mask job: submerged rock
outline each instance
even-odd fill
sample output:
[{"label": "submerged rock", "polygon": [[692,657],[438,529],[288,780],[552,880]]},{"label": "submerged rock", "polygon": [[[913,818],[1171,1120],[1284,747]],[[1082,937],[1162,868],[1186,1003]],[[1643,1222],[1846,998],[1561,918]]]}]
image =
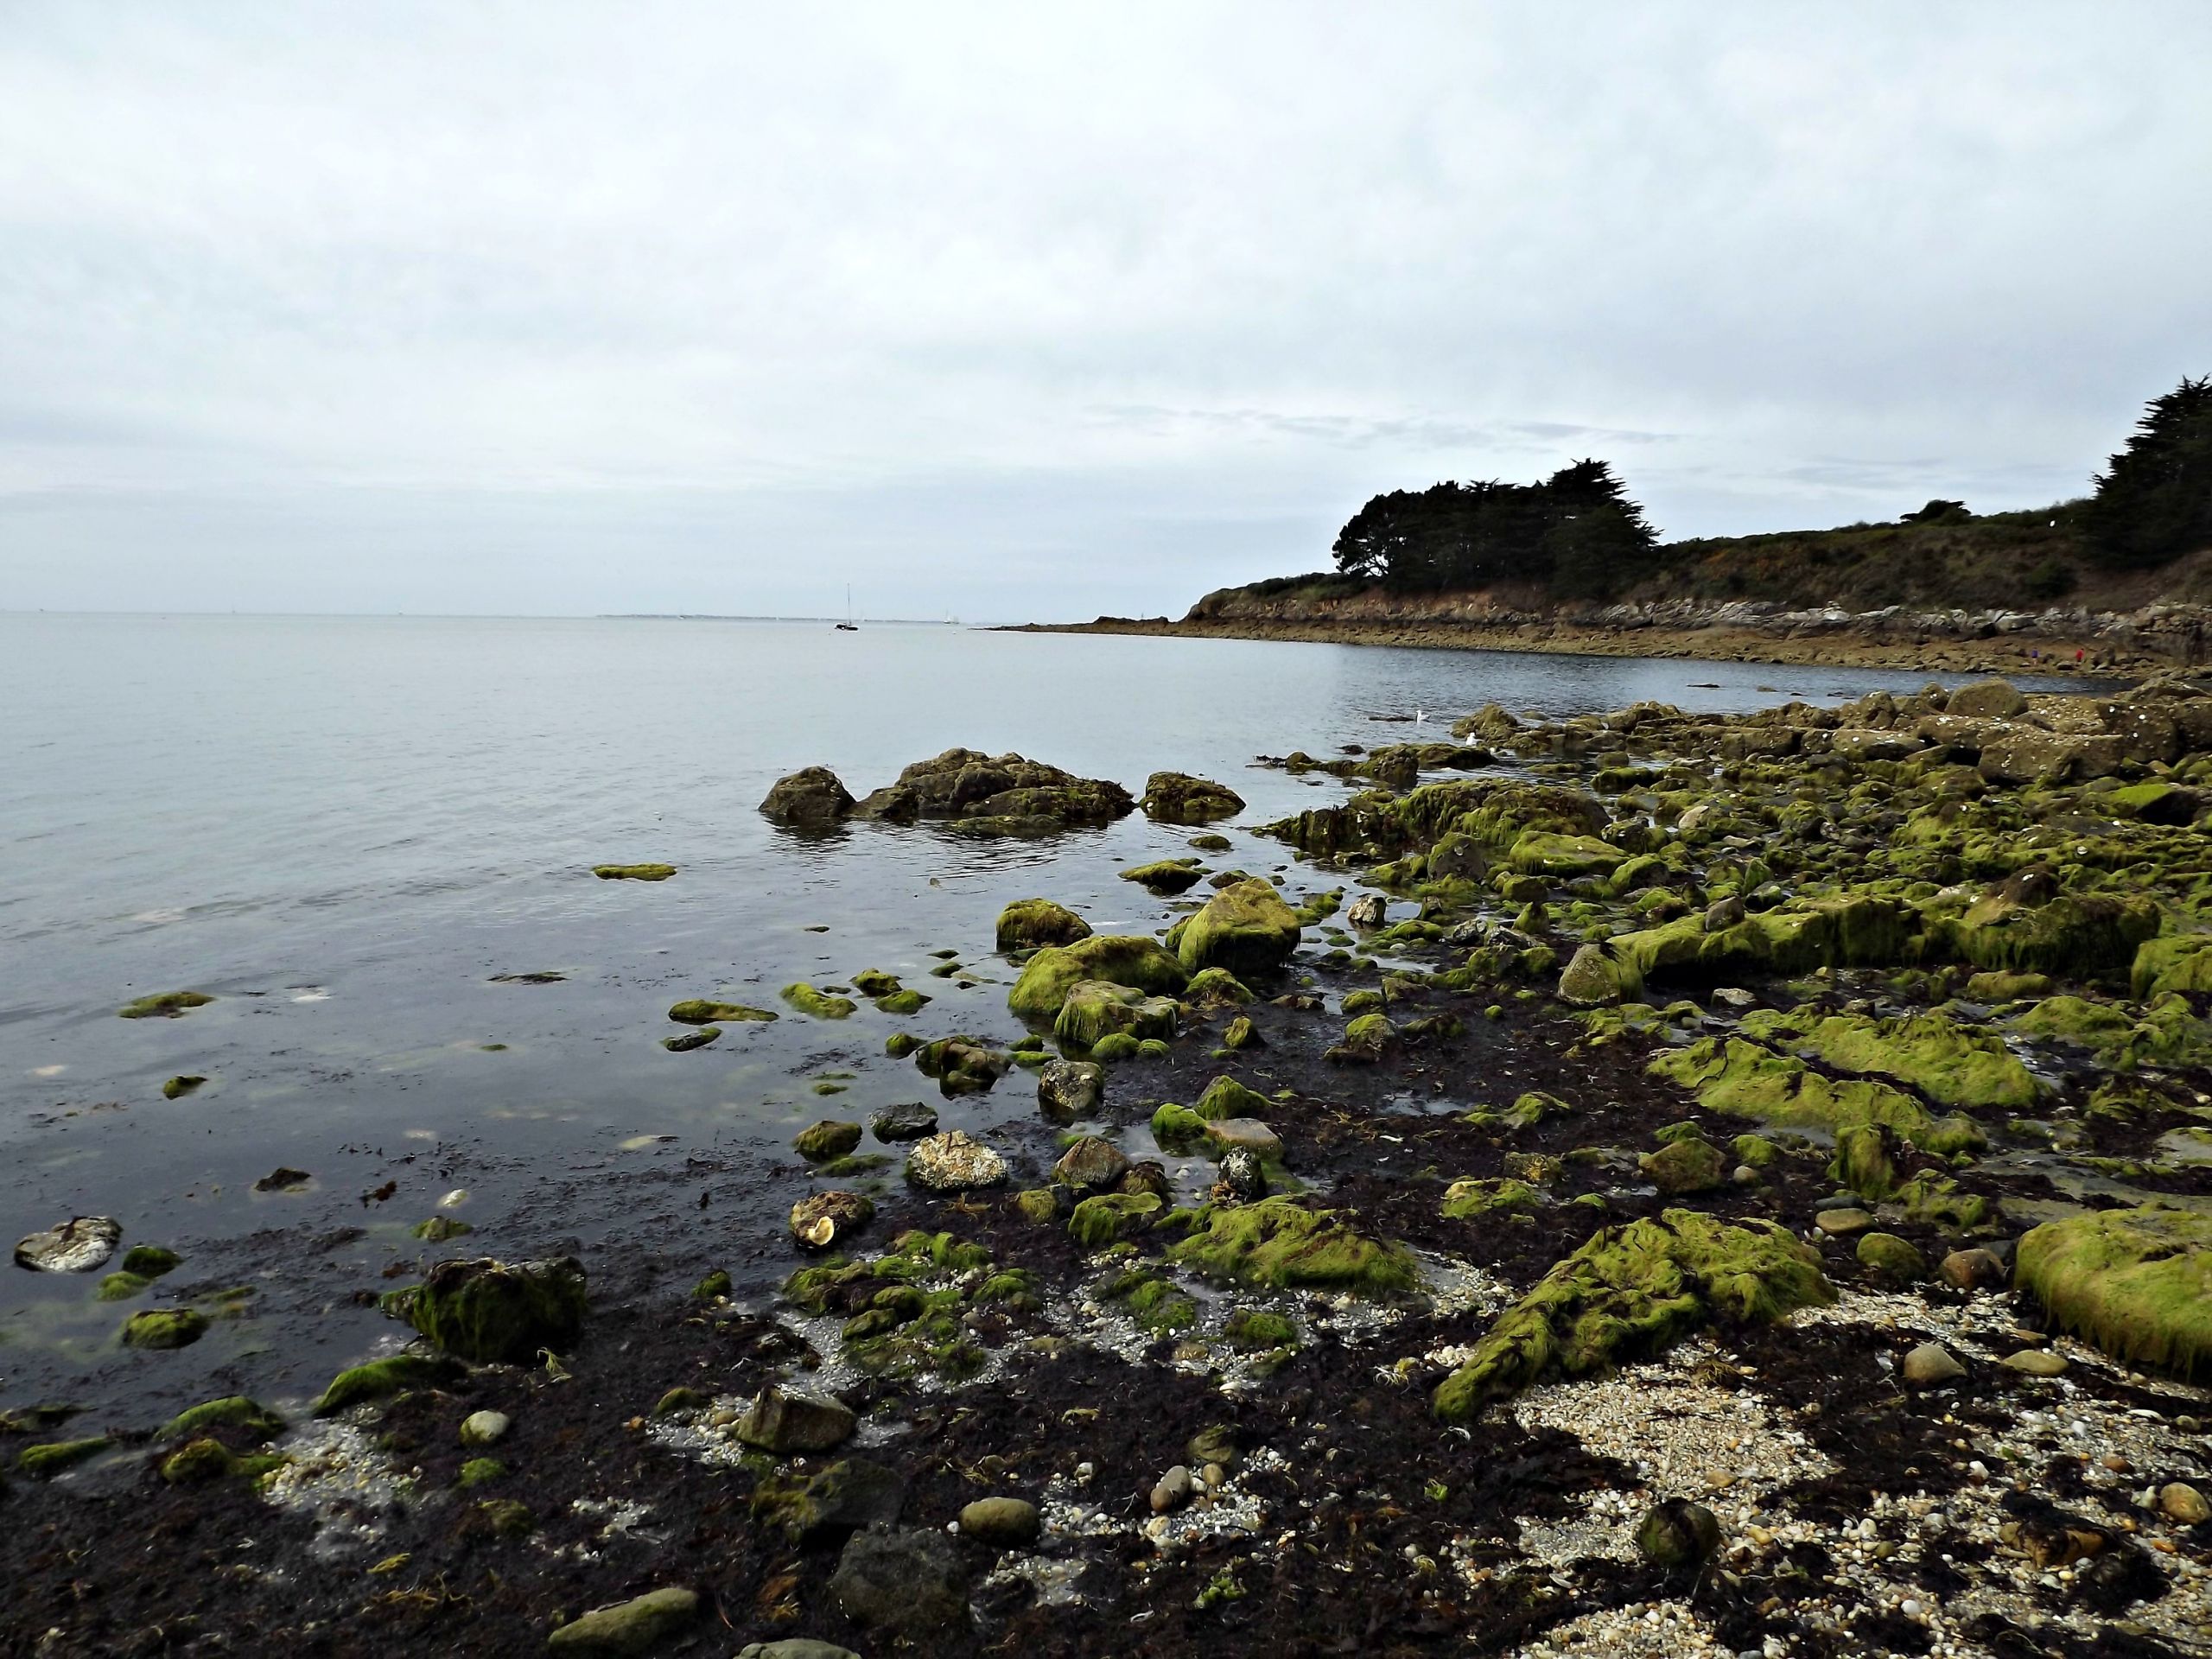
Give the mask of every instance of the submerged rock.
[{"label": "submerged rock", "polygon": [[34,1271],[54,1273],[83,1273],[97,1270],[109,1262],[123,1234],[119,1223],[106,1217],[79,1217],[21,1239],[14,1249],[16,1265]]},{"label": "submerged rock", "polygon": [[609,864],[594,867],[594,874],[601,880],[624,880],[657,882],[667,880],[677,873],[677,867],[664,863],[641,863],[626,865]]},{"label": "submerged rock", "polygon": [[150,1018],[178,1018],[189,1010],[207,1005],[217,999],[209,995],[190,989],[151,995],[136,1000],[118,1010],[119,1017],[133,1020]]},{"label": "submerged rock", "polygon": [[130,1317],[123,1329],[121,1338],[124,1345],[144,1350],[175,1350],[199,1341],[208,1327],[207,1317],[194,1309],[181,1307],[144,1310]]},{"label": "submerged rock", "polygon": [[1177,772],[1166,771],[1151,773],[1139,804],[1146,815],[1155,822],[1179,824],[1198,824],[1234,816],[1244,809],[1244,799],[1224,785]]},{"label": "submerged rock", "polygon": [[580,1336],[586,1309],[586,1279],[582,1265],[572,1256],[511,1264],[487,1258],[444,1261],[433,1267],[423,1283],[386,1297],[386,1308],[445,1351],[477,1363],[530,1363],[543,1351],[566,1350]]},{"label": "submerged rock", "polygon": [[850,998],[824,993],[810,983],[800,982],[785,987],[779,995],[798,1011],[815,1018],[825,1020],[844,1020],[855,1012],[857,1006]]},{"label": "submerged rock", "polygon": [[914,1051],[916,1068],[938,1083],[941,1093],[948,1097],[988,1091],[1014,1065],[1011,1056],[976,1039],[957,1036],[930,1042]]},{"label": "submerged rock", "polygon": [[1120,872],[1120,879],[1137,883],[1157,895],[1170,896],[1185,892],[1202,880],[1205,873],[1197,860],[1160,861],[1128,868]]},{"label": "submerged rock", "polygon": [[721,1022],[774,1022],[781,1017],[775,1012],[713,999],[689,999],[674,1003],[668,1011],[668,1018],[675,1022],[699,1026]]}]

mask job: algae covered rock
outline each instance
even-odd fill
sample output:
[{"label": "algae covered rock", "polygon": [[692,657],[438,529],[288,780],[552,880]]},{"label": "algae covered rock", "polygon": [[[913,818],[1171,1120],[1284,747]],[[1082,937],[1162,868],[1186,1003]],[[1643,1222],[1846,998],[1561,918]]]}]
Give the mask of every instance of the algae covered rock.
[{"label": "algae covered rock", "polygon": [[173,1100],[181,1098],[195,1091],[209,1080],[206,1076],[194,1074],[177,1074],[167,1079],[162,1085],[162,1091],[164,1098]]},{"label": "algae covered rock", "polygon": [[1478,1179],[1470,1178],[1452,1182],[1444,1195],[1440,1213],[1446,1219],[1470,1220],[1492,1215],[1511,1215],[1532,1212],[1541,1204],[1541,1196],[1536,1188],[1526,1182],[1512,1178]]},{"label": "algae covered rock", "polygon": [[1786,1230],[1769,1223],[1730,1224],[1698,1211],[1670,1208],[1656,1217],[1601,1230],[1550,1270],[1535,1289],[1495,1322],[1465,1363],[1435,1390],[1433,1408],[1447,1421],[1464,1421],[1486,1403],[1555,1376],[1578,1376],[1657,1351],[1681,1336],[1707,1325],[1763,1324],[1835,1299],[1815,1253]]},{"label": "algae covered rock", "polygon": [[562,1351],[581,1335],[587,1305],[586,1274],[575,1257],[561,1257],[511,1264],[487,1258],[445,1261],[434,1266],[423,1283],[388,1296],[386,1308],[447,1352],[477,1363],[531,1363],[544,1351]]},{"label": "algae covered rock", "polygon": [[653,882],[664,881],[677,874],[677,867],[664,863],[641,863],[626,865],[605,864],[594,867],[594,874],[601,880],[625,880]]},{"label": "algae covered rock", "polygon": [[2064,890],[2054,872],[2033,866],[1993,887],[1957,916],[1935,915],[1929,919],[1929,939],[1983,969],[2083,977],[2103,969],[2131,966],[2140,944],[2158,934],[2160,912],[2155,900],[2141,895],[2078,894]]},{"label": "algae covered rock", "polygon": [[754,1522],[780,1529],[790,1542],[799,1546],[842,1540],[863,1527],[895,1522],[905,1501],[906,1482],[895,1470],[860,1457],[840,1460],[811,1474],[764,1477],[756,1485],[748,1505]]},{"label": "algae covered rock", "polygon": [[1168,1251],[1168,1260],[1220,1281],[1277,1288],[1309,1287],[1347,1289],[1371,1296],[1408,1293],[1419,1284],[1419,1272],[1412,1255],[1402,1245],[1367,1236],[1336,1211],[1308,1210],[1289,1197],[1278,1195],[1249,1205],[1203,1211],[1204,1224]]},{"label": "algae covered rock", "polygon": [[1054,1023],[1054,1035],[1061,1043],[1077,1048],[1090,1047],[1110,1034],[1126,1033],[1138,1039],[1173,1037],[1178,1027],[1179,1014],[1177,1001],[1169,996],[1147,996],[1136,990],[1104,981],[1085,981],[1071,987]]},{"label": "algae covered rock", "polygon": [[156,1432],[156,1440],[165,1441],[194,1439],[216,1427],[236,1429],[257,1443],[275,1439],[284,1431],[284,1420],[246,1395],[232,1395],[208,1401],[178,1414]]},{"label": "algae covered rock", "polygon": [[1745,1034],[1807,1053],[1840,1071],[1889,1077],[1907,1083],[1939,1105],[1967,1109],[2018,1109],[2034,1104],[2044,1089],[1995,1033],[1960,1023],[1936,1011],[1886,1020],[1860,1014],[1823,1014],[1816,1009],[1803,1007],[1788,1014],[1757,1010],[1741,1021]]},{"label": "algae covered rock", "polygon": [[856,1011],[856,1004],[849,998],[823,993],[810,983],[800,982],[785,987],[779,994],[783,1000],[799,1011],[811,1017],[826,1020],[844,1020]]},{"label": "algae covered rock", "polygon": [[777,1013],[721,1001],[708,999],[689,999],[674,1003],[668,1011],[668,1019],[677,1023],[702,1026],[721,1022],[773,1022],[780,1017]]},{"label": "algae covered rock", "polygon": [[795,1139],[794,1147],[802,1157],[814,1162],[828,1161],[852,1153],[859,1144],[862,1135],[861,1126],[855,1122],[824,1119],[802,1131]]},{"label": "algae covered rock", "polygon": [[995,948],[1001,952],[1050,946],[1065,946],[1090,937],[1092,929],[1079,915],[1052,900],[1039,898],[1017,900],[1007,905],[998,916],[995,931]]},{"label": "algae covered rock", "polygon": [[463,1375],[463,1368],[448,1356],[401,1353],[349,1368],[334,1377],[314,1408],[317,1415],[327,1415],[356,1405],[413,1390],[442,1386],[454,1382]]},{"label": "algae covered rock", "polygon": [[771,1383],[738,1421],[734,1432],[742,1442],[781,1455],[825,1451],[852,1437],[858,1422],[852,1410],[836,1400],[795,1394]]},{"label": "algae covered rock", "polygon": [[2139,946],[2131,968],[2131,983],[2133,995],[2141,1000],[2168,992],[2212,993],[2212,932],[2148,938]]},{"label": "algae covered rock", "polygon": [[1071,989],[1084,981],[1103,981],[1152,995],[1178,996],[1188,983],[1189,973],[1181,962],[1151,938],[1123,936],[1091,936],[1068,946],[1040,948],[1026,963],[1007,1001],[1013,1013],[1027,1020],[1055,1020]]},{"label": "algae covered rock", "polygon": [[1052,1167],[1052,1180],[1082,1193],[1114,1188],[1130,1170],[1130,1160],[1112,1143],[1096,1135],[1084,1135],[1073,1141]]},{"label": "algae covered rock", "polygon": [[1651,1061],[1648,1071],[1690,1089],[1705,1109],[1834,1134],[1869,1122],[1885,1126],[1926,1151],[1946,1153],[1980,1148],[1984,1139],[1971,1120],[1958,1117],[1936,1118],[1915,1097],[1872,1079],[1833,1079],[1745,1038],[1704,1038],[1684,1048],[1664,1052]]},{"label": "algae covered rock", "polygon": [[1218,966],[1241,977],[1272,971],[1288,959],[1299,944],[1302,933],[1298,916],[1268,882],[1254,877],[1218,891],[1200,911],[1183,923],[1177,952],[1184,967],[1192,972]]},{"label": "algae covered rock", "polygon": [[2212,1358],[2212,1215],[2190,1211],[2149,1206],[2091,1212],[2036,1227],[2018,1241],[2014,1282],[2035,1294],[2058,1327],[2080,1336],[2126,1363],[2156,1365],[2188,1376],[2200,1375]]},{"label": "algae covered rock", "polygon": [[1205,871],[1195,859],[1158,861],[1120,871],[1120,879],[1134,882],[1159,895],[1170,896],[1185,892],[1204,878]]},{"label": "algae covered rock", "polygon": [[967,1574],[956,1545],[940,1531],[872,1528],[856,1532],[845,1547],[828,1589],[843,1615],[856,1624],[894,1634],[920,1636],[966,1624],[968,1618]]},{"label": "algae covered rock", "polygon": [[1192,1109],[1199,1118],[1211,1121],[1222,1118],[1264,1116],[1273,1103],[1264,1096],[1225,1074],[1214,1078],[1198,1097]]},{"label": "algae covered rock", "polygon": [[1695,1135],[1675,1139],[1653,1153],[1643,1154],[1639,1161],[1641,1171],[1652,1181],[1662,1196],[1674,1197],[1711,1191],[1728,1184],[1731,1165],[1723,1151]]},{"label": "algae covered rock", "polygon": [[1256,995],[1225,969],[1208,967],[1192,976],[1183,994],[1184,1001],[1200,1012],[1217,1012],[1228,1008],[1246,1007],[1258,1001]]},{"label": "algae covered rock", "polygon": [[1572,878],[1586,875],[1611,875],[1630,855],[1623,848],[1594,836],[1565,835],[1533,830],[1517,837],[1508,852],[1508,861],[1520,874]]},{"label": "algae covered rock", "polygon": [[699,1599],[696,1592],[683,1587],[664,1587],[622,1602],[598,1607],[554,1630],[548,1640],[549,1651],[565,1659],[641,1659],[658,1653],[692,1624],[697,1617]]},{"label": "algae covered rock", "polygon": [[922,1045],[912,1051],[917,1069],[938,1082],[941,1093],[949,1098],[966,1094],[987,1092],[1014,1065],[1010,1055],[972,1037],[957,1035]]},{"label": "algae covered rock", "polygon": [[1860,1236],[1855,1248],[1856,1260],[1878,1278],[1894,1284],[1916,1283],[1926,1278],[1928,1270],[1925,1258],[1912,1243],[1897,1235],[1880,1231],[1871,1231]]},{"label": "algae covered rock", "polygon": [[208,1329],[208,1318],[195,1309],[182,1307],[149,1309],[130,1316],[120,1335],[124,1345],[143,1350],[171,1350],[182,1348],[198,1341]]},{"label": "algae covered rock", "polygon": [[1719,1522],[1710,1509],[1680,1498],[1670,1498],[1651,1507],[1639,1522],[1634,1538],[1638,1552],[1656,1566],[1670,1572],[1700,1566],[1716,1552],[1722,1539]]},{"label": "algae covered rock", "polygon": [[119,1017],[133,1020],[153,1018],[174,1019],[181,1017],[188,1011],[210,1004],[217,999],[209,995],[190,989],[151,995],[135,1000],[118,1011]]},{"label": "algae covered rock", "polygon": [[1224,785],[1177,772],[1166,771],[1151,773],[1138,804],[1142,811],[1155,822],[1179,824],[1198,824],[1235,816],[1244,809],[1244,800]]},{"label": "algae covered rock", "polygon": [[854,798],[836,774],[823,766],[810,766],[778,780],[760,804],[760,810],[776,823],[801,828],[827,828],[850,816],[855,804]]},{"label": "algae covered rock", "polygon": [[1075,1205],[1067,1226],[1071,1236],[1086,1249],[1096,1249],[1138,1235],[1149,1228],[1166,1206],[1156,1193],[1098,1193]]}]

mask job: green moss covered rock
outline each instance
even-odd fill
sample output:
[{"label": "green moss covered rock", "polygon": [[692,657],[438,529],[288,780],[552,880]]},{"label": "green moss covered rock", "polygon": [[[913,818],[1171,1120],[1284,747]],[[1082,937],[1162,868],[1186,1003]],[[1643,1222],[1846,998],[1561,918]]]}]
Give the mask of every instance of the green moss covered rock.
[{"label": "green moss covered rock", "polygon": [[2035,1294],[2058,1327],[2082,1337],[2124,1363],[2164,1367],[2190,1377],[2204,1374],[2212,1357],[2212,1214],[2175,1209],[2145,1207],[2096,1211],[2038,1226],[2020,1238],[2016,1258],[2015,1284]]},{"label": "green moss covered rock", "polygon": [[1822,1129],[1832,1134],[1860,1124],[1882,1123],[1923,1150],[1945,1154],[1980,1148],[1985,1140],[1972,1121],[1958,1117],[1936,1118],[1915,1097],[1872,1079],[1830,1079],[1797,1060],[1740,1038],[1704,1038],[1687,1047],[1662,1053],[1649,1065],[1650,1072],[1688,1088],[1705,1109],[1784,1125]]},{"label": "green moss covered rock", "polygon": [[119,1017],[133,1020],[153,1018],[178,1018],[189,1010],[207,1005],[216,999],[211,995],[195,991],[184,990],[152,995],[135,1000],[118,1010]]},{"label": "green moss covered rock", "polygon": [[668,1019],[678,1023],[702,1026],[721,1022],[772,1022],[780,1018],[775,1012],[721,1001],[706,999],[690,999],[676,1002],[668,1011]]},{"label": "green moss covered rock", "polygon": [[1487,1403],[1554,1377],[1585,1376],[1661,1350],[1686,1333],[1713,1325],[1760,1325],[1835,1299],[1815,1253],[1784,1229],[1767,1223],[1729,1224],[1698,1211],[1670,1208],[1660,1216],[1602,1230],[1559,1263],[1481,1338],[1469,1359],[1437,1389],[1433,1408],[1447,1421],[1465,1421]]},{"label": "green moss covered rock", "polygon": [[1937,1104],[1957,1109],[2013,1110],[2032,1106],[2044,1088],[1994,1033],[1958,1022],[1936,1011],[1888,1020],[1855,1014],[1826,1014],[1804,1007],[1789,1014],[1756,1010],[1741,1022],[1745,1034],[1810,1055],[1836,1070],[1892,1077],[1910,1084]]},{"label": "green moss covered rock", "polygon": [[1158,772],[1151,774],[1137,805],[1154,822],[1178,824],[1198,824],[1232,817],[1244,809],[1243,798],[1223,784],[1176,772]]},{"label": "green moss covered rock", "polygon": [[856,1005],[850,998],[826,994],[807,982],[800,982],[785,986],[779,995],[796,1010],[812,1017],[825,1020],[844,1020],[856,1011]]},{"label": "green moss covered rock", "polygon": [[1542,1197],[1532,1185],[1518,1179],[1507,1178],[1486,1179],[1465,1179],[1452,1182],[1445,1192],[1440,1214],[1446,1219],[1471,1220],[1488,1216],[1527,1213],[1537,1209]]},{"label": "green moss covered rock", "polygon": [[1204,1222],[1167,1253],[1170,1260],[1220,1281],[1273,1287],[1335,1287],[1375,1296],[1406,1294],[1419,1285],[1419,1272],[1411,1253],[1400,1244],[1368,1237],[1334,1211],[1308,1210],[1289,1197],[1273,1197],[1251,1205],[1203,1211]]},{"label": "green moss covered rock", "polygon": [[1155,861],[1124,869],[1120,872],[1120,879],[1134,882],[1156,894],[1173,895],[1183,893],[1197,884],[1206,873],[1196,859],[1179,859]]},{"label": "green moss covered rock", "polygon": [[146,1350],[171,1350],[182,1348],[198,1341],[209,1326],[207,1317],[195,1309],[182,1307],[149,1309],[130,1316],[123,1328],[122,1341],[127,1346]]},{"label": "green moss covered rock", "polygon": [[636,864],[605,864],[594,867],[594,874],[602,880],[624,880],[652,882],[664,881],[677,874],[677,867],[664,863],[639,863]]},{"label": "green moss covered rock", "polygon": [[572,1256],[511,1264],[488,1259],[446,1261],[435,1265],[423,1283],[386,1297],[386,1307],[445,1351],[477,1363],[531,1363],[544,1351],[564,1351],[580,1337],[586,1310],[586,1281],[582,1265]]},{"label": "green moss covered rock", "polygon": [[283,1419],[246,1395],[233,1395],[211,1400],[181,1412],[157,1430],[156,1439],[165,1441],[193,1439],[219,1427],[239,1430],[258,1443],[276,1439],[286,1427]]},{"label": "green moss covered rock", "polygon": [[1859,1263],[1878,1278],[1892,1284],[1916,1284],[1927,1277],[1927,1262],[1917,1248],[1906,1239],[1890,1232],[1874,1231],[1861,1235],[1854,1249]]},{"label": "green moss covered rock", "polygon": [[1039,898],[1015,900],[1003,908],[996,920],[995,947],[1001,952],[1072,944],[1091,936],[1089,924],[1070,909],[1050,899]]},{"label": "green moss covered rock", "polygon": [[460,1379],[464,1369],[447,1356],[402,1353],[345,1370],[335,1376],[315,1405],[315,1414],[326,1416],[355,1405],[390,1397],[410,1390],[446,1385]]},{"label": "green moss covered rock", "polygon": [[1085,981],[1103,981],[1152,995],[1179,996],[1186,987],[1190,976],[1181,962],[1151,938],[1123,936],[1091,936],[1068,946],[1043,948],[1029,959],[1008,995],[1009,1009],[1020,1017],[1044,1022],[1056,1019],[1071,989]]},{"label": "green moss covered rock", "polygon": [[1641,1155],[1639,1165],[1643,1173],[1651,1180],[1663,1197],[1678,1197],[1711,1191],[1728,1184],[1731,1166],[1727,1155],[1700,1135],[1694,1134],[1671,1140],[1656,1151]]},{"label": "green moss covered rock", "polygon": [[1268,972],[1281,966],[1295,950],[1302,935],[1299,918],[1271,884],[1253,878],[1222,889],[1183,925],[1177,949],[1182,965],[1192,973],[1218,965],[1242,977]]},{"label": "green moss covered rock", "polygon": [[841,1157],[854,1151],[861,1139],[861,1126],[855,1122],[824,1119],[802,1131],[795,1139],[794,1147],[800,1155],[810,1161],[820,1162]]},{"label": "green moss covered rock", "polygon": [[1179,1004],[1171,996],[1148,996],[1133,988],[1103,981],[1084,981],[1071,988],[1054,1021],[1053,1034],[1058,1041],[1071,1047],[1086,1048],[1111,1033],[1127,1033],[1138,1039],[1173,1037],[1179,1026]]}]

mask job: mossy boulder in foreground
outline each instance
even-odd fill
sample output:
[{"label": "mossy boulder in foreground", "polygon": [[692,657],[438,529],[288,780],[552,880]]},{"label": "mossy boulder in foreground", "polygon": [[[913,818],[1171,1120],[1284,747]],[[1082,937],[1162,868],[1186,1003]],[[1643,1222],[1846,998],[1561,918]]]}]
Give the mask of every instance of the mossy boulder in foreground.
[{"label": "mossy boulder in foreground", "polygon": [[1402,1294],[1417,1287],[1420,1274],[1412,1254],[1401,1244],[1370,1238],[1332,1211],[1312,1211],[1286,1196],[1244,1205],[1200,1211],[1201,1224],[1168,1252],[1168,1259],[1217,1280],[1268,1287],[1336,1287],[1373,1295]]},{"label": "mossy boulder in foreground", "polygon": [[1192,972],[1218,966],[1240,977],[1266,972],[1281,966],[1295,950],[1302,935],[1298,916],[1268,882],[1254,877],[1220,890],[1200,911],[1179,925],[1178,955],[1185,969]]},{"label": "mossy boulder in foreground", "polygon": [[1009,1009],[1022,1019],[1054,1020],[1071,989],[1084,980],[1105,981],[1152,995],[1179,995],[1188,982],[1189,974],[1182,963],[1150,938],[1128,936],[1092,936],[1068,946],[1041,949],[1031,957],[1007,996]]},{"label": "mossy boulder in foreground", "polygon": [[1014,900],[1001,911],[996,921],[995,946],[1001,952],[1072,944],[1090,937],[1092,931],[1088,923],[1069,908],[1045,898]]},{"label": "mossy boulder in foreground", "polygon": [[1433,1403],[1438,1414],[1454,1422],[1470,1417],[1491,1400],[1505,1397],[1551,1377],[1584,1376],[1660,1350],[1690,1332],[1714,1324],[1762,1324],[1835,1299],[1815,1253],[1781,1226],[1765,1223],[1729,1224],[1701,1212],[1670,1208],[1660,1216],[1602,1230],[1557,1265],[1478,1342],[1471,1357],[1437,1389]]},{"label": "mossy boulder in foreground", "polygon": [[385,1307],[446,1351],[474,1363],[530,1363],[544,1350],[565,1350],[580,1335],[586,1308],[586,1281],[582,1267],[573,1256],[511,1264],[486,1259],[447,1261],[435,1265],[423,1283],[386,1297]]},{"label": "mossy boulder in foreground", "polygon": [[2212,1358],[2212,1215],[2175,1209],[2145,1207],[2092,1212],[2037,1226],[2023,1236],[2017,1249],[2015,1282],[2037,1295],[2058,1326],[2075,1333],[2123,1363],[2163,1366],[2185,1376],[2200,1375]]}]

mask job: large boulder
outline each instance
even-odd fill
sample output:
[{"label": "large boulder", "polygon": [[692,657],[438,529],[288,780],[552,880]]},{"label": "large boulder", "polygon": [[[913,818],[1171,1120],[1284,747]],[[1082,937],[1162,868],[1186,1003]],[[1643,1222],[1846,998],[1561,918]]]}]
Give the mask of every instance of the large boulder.
[{"label": "large boulder", "polygon": [[1092,931],[1088,923],[1067,907],[1044,898],[1014,900],[1002,910],[996,922],[995,945],[1001,952],[1071,944],[1091,936]]},{"label": "large boulder", "polygon": [[2036,1227],[2021,1238],[2016,1254],[2015,1283],[2036,1294],[2056,1325],[2085,1338],[2124,1363],[2158,1365],[2187,1375],[2201,1374],[2212,1358],[2212,1217],[2196,1211],[2144,1207],[2094,1211]]},{"label": "large boulder", "polygon": [[1069,946],[1043,948],[1029,959],[1008,995],[1008,1008],[1026,1020],[1055,1020],[1070,991],[1084,980],[1102,980],[1151,995],[1179,995],[1190,977],[1182,963],[1153,939],[1140,937],[1101,935],[1082,939]]},{"label": "large boulder", "polygon": [[851,814],[855,804],[853,797],[835,773],[823,766],[810,766],[778,780],[760,805],[762,813],[776,823],[796,827],[824,827],[840,822]]},{"label": "large boulder", "polygon": [[423,1283],[388,1296],[386,1307],[445,1351],[476,1363],[531,1363],[545,1350],[564,1351],[580,1336],[586,1309],[586,1279],[582,1265],[573,1256],[510,1264],[489,1259],[451,1260],[437,1263]]},{"label": "large boulder", "polygon": [[1147,816],[1157,822],[1179,824],[1200,823],[1230,817],[1243,810],[1245,804],[1242,798],[1222,784],[1173,771],[1151,773],[1139,804]]},{"label": "large boulder", "polygon": [[2028,709],[2027,698],[2000,677],[1965,685],[1950,693],[1943,706],[1945,714],[1954,718],[2011,720]]},{"label": "large boulder", "polygon": [[1217,966],[1242,977],[1279,968],[1295,950],[1302,933],[1298,916],[1268,881],[1253,877],[1220,890],[1199,912],[1179,924],[1178,955],[1184,968],[1192,972]]},{"label": "large boulder", "polygon": [[2124,740],[2111,734],[2050,731],[2033,726],[2016,725],[2002,728],[1992,728],[1980,753],[1978,770],[1989,783],[2018,785],[2037,783],[2062,784],[2105,777],[2118,770],[2126,760]]},{"label": "large boulder", "polygon": [[1065,828],[1108,823],[1134,810],[1135,803],[1122,785],[1110,780],[1090,779],[1012,753],[994,757],[973,750],[956,748],[905,768],[896,783],[870,793],[854,810],[856,817],[889,821],[947,820],[973,834],[1046,834]]}]

